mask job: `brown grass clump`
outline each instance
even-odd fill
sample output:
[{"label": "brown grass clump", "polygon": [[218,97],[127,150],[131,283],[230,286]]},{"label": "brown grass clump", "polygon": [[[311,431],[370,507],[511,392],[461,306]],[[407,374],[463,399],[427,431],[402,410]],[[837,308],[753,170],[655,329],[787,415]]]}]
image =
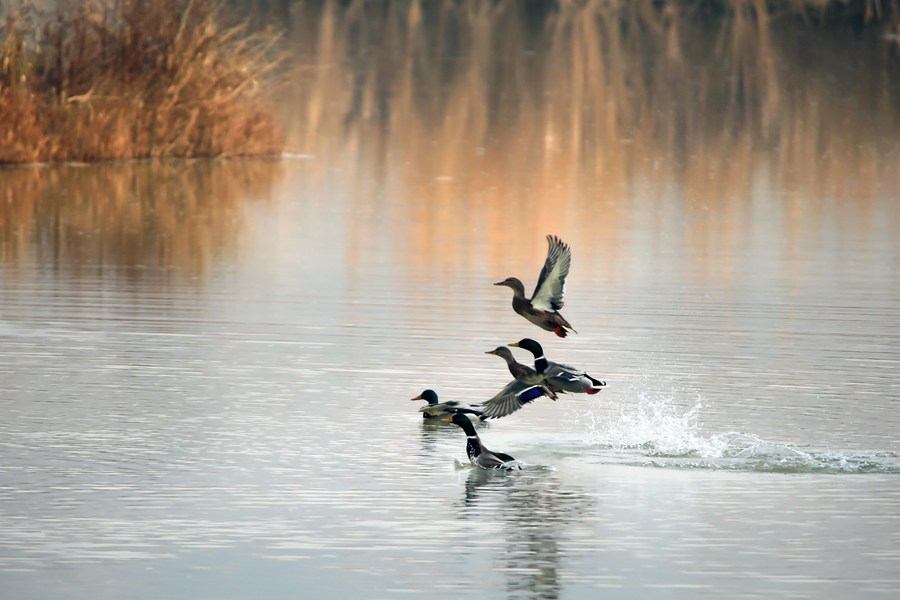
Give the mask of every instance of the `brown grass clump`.
[{"label": "brown grass clump", "polygon": [[27,3],[8,12],[0,27],[0,163],[157,157],[260,154],[280,151],[282,140],[273,117],[261,101],[259,79],[272,71],[276,62],[269,58],[274,36],[246,35],[242,27],[222,28],[219,2],[212,0],[63,0],[50,14],[42,14]]}]

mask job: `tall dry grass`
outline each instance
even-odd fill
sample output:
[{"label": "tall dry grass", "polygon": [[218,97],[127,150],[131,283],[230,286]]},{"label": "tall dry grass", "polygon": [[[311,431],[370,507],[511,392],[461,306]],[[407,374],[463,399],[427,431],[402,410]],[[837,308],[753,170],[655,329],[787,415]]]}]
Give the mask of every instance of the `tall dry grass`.
[{"label": "tall dry grass", "polygon": [[215,0],[63,0],[46,14],[27,2],[7,11],[0,30],[0,163],[180,156],[210,156],[272,153],[281,149],[282,135],[262,96],[260,82],[278,63],[271,58],[274,36],[264,34],[248,35],[243,27],[223,27],[221,4]]}]

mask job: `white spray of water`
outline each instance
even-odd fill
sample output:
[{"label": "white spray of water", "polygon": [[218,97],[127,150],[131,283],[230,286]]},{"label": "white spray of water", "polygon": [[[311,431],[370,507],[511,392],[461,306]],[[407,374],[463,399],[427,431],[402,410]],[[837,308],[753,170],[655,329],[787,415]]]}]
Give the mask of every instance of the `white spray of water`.
[{"label": "white spray of water", "polygon": [[664,391],[655,391],[643,385],[630,390],[622,389],[623,396],[627,401],[604,404],[582,404],[570,414],[571,420],[582,428],[582,440],[585,445],[610,453],[616,462],[629,456],[639,464],[687,468],[702,468],[789,472],[898,472],[896,453],[851,453],[839,451],[815,452],[805,451],[790,445],[765,440],[752,433],[731,432],[704,435],[702,418],[703,398],[695,392],[680,390],[675,385]]},{"label": "white spray of water", "polygon": [[645,389],[637,389],[627,394],[631,401],[613,406],[598,407],[576,415],[573,419],[584,426],[584,443],[593,446],[604,446],[613,449],[641,449],[655,455],[713,457],[722,455],[730,442],[720,436],[705,437],[702,432],[703,425],[700,416],[703,406],[702,398],[696,394],[689,403],[677,400],[673,392],[660,393]]}]

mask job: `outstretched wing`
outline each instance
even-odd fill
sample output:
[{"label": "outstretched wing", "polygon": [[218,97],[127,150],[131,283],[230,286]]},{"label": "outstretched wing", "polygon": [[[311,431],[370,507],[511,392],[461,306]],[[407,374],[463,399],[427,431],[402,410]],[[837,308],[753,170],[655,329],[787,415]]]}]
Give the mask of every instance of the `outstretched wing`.
[{"label": "outstretched wing", "polygon": [[548,235],[547,238],[549,246],[545,263],[540,273],[534,293],[531,299],[532,305],[536,308],[543,310],[554,311],[561,309],[564,304],[565,281],[570,267],[571,259],[571,249],[556,236]]},{"label": "outstretched wing", "polygon": [[562,370],[551,370],[547,376],[547,379],[551,379],[555,378],[574,383],[580,379],[580,376],[573,373]]},{"label": "outstretched wing", "polygon": [[513,380],[492,398],[477,406],[482,412],[482,418],[500,418],[511,414],[541,396],[545,395],[544,387],[540,384],[534,385],[515,380]]},{"label": "outstretched wing", "polygon": [[595,393],[602,387],[606,386],[606,382],[595,378],[583,371],[572,366],[553,362],[548,362],[548,366],[544,373],[547,381],[551,387],[560,387],[565,391],[577,393]]}]

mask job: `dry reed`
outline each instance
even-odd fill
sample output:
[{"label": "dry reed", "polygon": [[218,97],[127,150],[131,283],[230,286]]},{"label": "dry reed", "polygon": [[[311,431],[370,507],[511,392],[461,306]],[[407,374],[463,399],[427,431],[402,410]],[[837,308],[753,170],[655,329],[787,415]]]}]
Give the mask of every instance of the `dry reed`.
[{"label": "dry reed", "polygon": [[274,37],[266,34],[247,35],[242,27],[223,28],[219,1],[211,0],[90,0],[81,2],[65,0],[49,13],[42,13],[27,3],[8,11],[0,29],[0,163],[183,156],[212,156],[272,153],[281,150],[281,134],[261,96],[260,79],[270,73],[278,62],[270,58]]}]

